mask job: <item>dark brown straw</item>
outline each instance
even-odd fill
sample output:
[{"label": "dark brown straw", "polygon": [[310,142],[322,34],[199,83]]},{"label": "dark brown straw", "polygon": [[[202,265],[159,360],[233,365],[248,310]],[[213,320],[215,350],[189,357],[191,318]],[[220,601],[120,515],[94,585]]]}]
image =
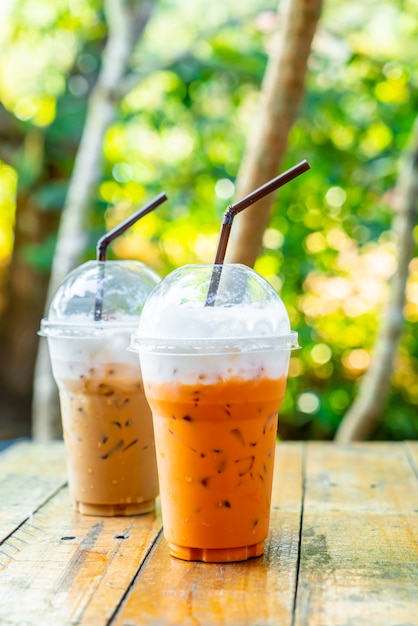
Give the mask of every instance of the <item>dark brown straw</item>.
[{"label": "dark brown straw", "polygon": [[105,261],[107,246],[116,238],[122,234],[131,226],[144,216],[152,211],[165,201],[168,199],[166,195],[163,191],[146,205],[127,218],[100,238],[97,243],[96,249],[97,261]]},{"label": "dark brown straw", "polygon": [[97,286],[94,314],[95,321],[100,321],[102,318],[103,294],[103,288],[107,247],[111,242],[127,230],[131,226],[144,216],[152,211],[168,199],[166,195],[163,191],[146,205],[127,218],[100,238],[97,243],[96,250],[97,261],[103,262],[99,264],[99,276]]},{"label": "dark brown straw", "polygon": [[310,166],[306,160],[303,161],[258,188],[240,200],[228,207],[224,214],[222,222],[214,264],[205,305],[210,306],[214,305],[218,289],[224,260],[233,220],[235,215],[277,189],[300,175],[310,169]]}]

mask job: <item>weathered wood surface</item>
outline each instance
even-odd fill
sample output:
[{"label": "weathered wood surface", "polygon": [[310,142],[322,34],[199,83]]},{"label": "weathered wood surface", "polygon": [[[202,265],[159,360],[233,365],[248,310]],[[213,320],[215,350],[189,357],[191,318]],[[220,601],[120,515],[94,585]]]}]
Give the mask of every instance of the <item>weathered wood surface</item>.
[{"label": "weathered wood surface", "polygon": [[105,626],[167,625],[286,626],[418,626],[418,442],[340,446],[323,443],[278,443],[275,470],[270,531],[264,556],[245,563],[223,564],[188,563],[171,558],[161,532],[160,513],[131,517],[104,518],[84,516],[74,512],[65,483],[64,449],[61,443],[43,445],[24,442],[0,453],[0,626],[62,626],[72,625]]},{"label": "weathered wood surface", "polygon": [[169,556],[164,540],[156,545],[145,568],[138,575],[128,597],[115,621],[115,626],[151,624],[179,624],[187,626],[202,624],[206,626],[258,624],[267,625],[291,625],[297,572],[302,489],[302,459],[301,446],[288,446],[280,447],[276,458],[272,505],[271,530],[263,557],[242,563],[226,564],[210,564],[180,561]]},{"label": "weathered wood surface", "polygon": [[24,442],[15,444],[0,454],[0,543],[22,523],[34,514],[33,513],[67,483],[63,444],[59,441],[47,444]]},{"label": "weathered wood surface", "polygon": [[301,557],[296,608],[295,626],[313,625],[340,626],[363,624],[381,626],[418,624],[418,478],[409,462],[406,447],[400,444],[381,444],[326,447],[322,444],[311,443],[307,451],[302,529]]},{"label": "weathered wood surface", "polygon": [[418,444],[416,443],[406,443],[406,451],[412,467],[417,477],[418,477]]},{"label": "weathered wood surface", "polygon": [[155,514],[124,518],[125,517],[104,518],[83,516],[73,510],[67,489],[63,489],[41,507],[2,544],[0,558],[0,622],[1,626],[89,624],[107,625],[161,529],[161,519]]}]

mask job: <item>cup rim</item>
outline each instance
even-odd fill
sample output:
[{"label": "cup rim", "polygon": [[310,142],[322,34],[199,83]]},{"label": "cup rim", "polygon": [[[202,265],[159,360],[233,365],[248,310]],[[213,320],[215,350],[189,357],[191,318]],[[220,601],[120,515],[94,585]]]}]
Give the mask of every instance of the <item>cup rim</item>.
[{"label": "cup rim", "polygon": [[91,339],[103,337],[104,334],[117,331],[123,331],[131,333],[137,326],[139,318],[132,319],[129,323],[124,323],[120,321],[114,322],[110,320],[90,321],[68,321],[60,320],[54,321],[44,317],[41,321],[40,328],[37,333],[40,337],[63,338],[82,338]]},{"label": "cup rim", "polygon": [[[131,343],[128,350],[142,354],[175,355],[197,355],[277,351],[288,351],[300,348],[298,341],[298,333],[291,330],[289,334],[278,336],[266,336],[215,338],[204,339],[200,338],[145,337],[134,333],[131,337]],[[195,345],[200,341],[201,345]]]}]

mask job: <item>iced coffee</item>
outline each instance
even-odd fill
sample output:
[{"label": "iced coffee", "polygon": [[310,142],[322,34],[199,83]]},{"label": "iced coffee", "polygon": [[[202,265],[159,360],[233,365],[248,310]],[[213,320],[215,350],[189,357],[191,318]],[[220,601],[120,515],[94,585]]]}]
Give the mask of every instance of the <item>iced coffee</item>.
[{"label": "iced coffee", "polygon": [[[91,261],[74,270],[59,288],[50,306],[48,317],[41,322],[41,333],[47,336],[54,377],[59,389],[62,423],[67,456],[69,488],[76,509],[82,513],[96,515],[129,515],[147,512],[154,509],[158,486],[152,418],[144,393],[141,372],[137,356],[128,351],[131,333],[137,325],[146,299],[159,280],[158,276],[141,263],[118,261],[95,262]],[[102,286],[101,321],[94,321],[98,281]]]}]

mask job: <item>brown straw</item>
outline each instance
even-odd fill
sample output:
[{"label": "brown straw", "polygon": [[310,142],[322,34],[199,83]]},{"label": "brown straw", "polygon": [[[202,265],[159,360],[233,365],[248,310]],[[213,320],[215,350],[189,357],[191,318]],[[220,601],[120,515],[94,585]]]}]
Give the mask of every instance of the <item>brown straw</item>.
[{"label": "brown straw", "polygon": [[228,207],[224,214],[212,273],[207,296],[205,306],[214,306],[219,284],[228,242],[233,220],[235,215],[277,189],[300,175],[310,169],[310,166],[306,160],[303,161],[258,188],[240,200]]},{"label": "brown straw", "polygon": [[107,248],[110,243],[140,219],[152,211],[168,199],[166,195],[163,191],[146,205],[134,213],[104,235],[98,240],[96,248],[97,261],[104,263],[99,263],[99,276],[97,286],[94,314],[95,321],[100,321],[102,318],[103,294],[103,287],[105,268],[105,264]]}]

